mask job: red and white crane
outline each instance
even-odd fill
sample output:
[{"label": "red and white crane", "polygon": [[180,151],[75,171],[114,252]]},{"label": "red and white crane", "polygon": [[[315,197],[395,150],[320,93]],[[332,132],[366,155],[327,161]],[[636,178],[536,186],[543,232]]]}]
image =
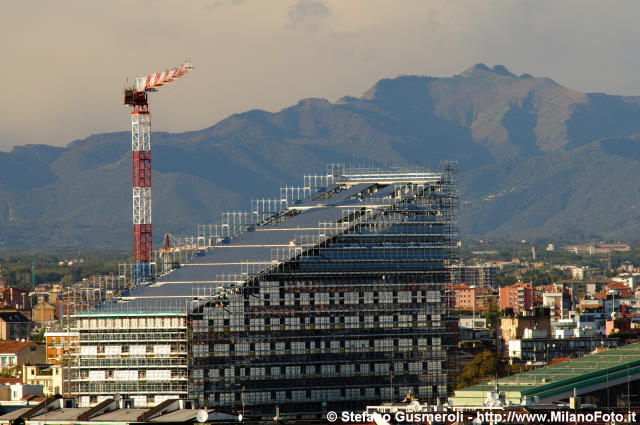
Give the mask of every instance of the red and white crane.
[{"label": "red and white crane", "polygon": [[132,143],[132,179],[133,187],[132,191],[133,207],[133,244],[134,254],[133,277],[134,285],[150,280],[152,276],[151,264],[152,256],[152,220],[151,197],[151,146],[150,142],[151,128],[147,94],[149,92],[157,91],[158,87],[170,82],[194,69],[189,60],[181,65],[161,73],[152,74],[141,78],[136,78],[134,86],[124,89],[124,104],[132,107],[131,117]]}]

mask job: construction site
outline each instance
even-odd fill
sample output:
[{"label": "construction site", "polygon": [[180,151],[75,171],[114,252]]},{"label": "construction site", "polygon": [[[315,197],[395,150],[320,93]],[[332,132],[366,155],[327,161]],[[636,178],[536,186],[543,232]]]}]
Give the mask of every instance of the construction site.
[{"label": "construction site", "polygon": [[67,296],[70,307],[60,325],[73,347],[56,351],[66,353],[64,393],[73,396],[81,407],[98,406],[117,395],[130,400],[137,407],[154,407],[178,398],[194,400],[205,409],[257,418],[318,418],[330,410],[358,410],[369,404],[404,399],[409,393],[427,403],[445,399],[457,380],[457,320],[452,316],[447,287],[459,280],[457,162],[442,162],[435,166],[379,169],[330,164],[324,173],[304,175],[302,185],[281,187],[278,196],[252,200],[249,211],[224,212],[219,223],[198,226],[196,236],[178,238],[167,233],[160,249],[152,250],[151,187],[151,128],[147,94],[194,69],[188,61],[174,69],[136,79],[134,85],[124,89],[124,104],[131,107],[133,263],[120,265],[119,278],[97,278],[75,286]]},{"label": "construction site", "polygon": [[437,168],[375,169],[330,165],[325,174],[305,176],[301,187],[282,187],[278,198],[253,200],[251,211],[223,213],[221,224],[199,226],[188,256],[176,255],[162,267],[149,267],[156,275],[117,296],[102,301],[92,309],[73,314],[73,331],[79,334],[79,347],[71,367],[71,392],[82,406],[91,406],[120,393],[141,406],[152,406],[171,398],[190,398],[218,411],[239,412],[272,418],[276,414],[285,417],[317,416],[328,410],[360,409],[371,403],[402,399],[409,393],[427,402],[445,398],[456,379],[457,367],[451,348],[457,344],[457,333],[444,288],[455,280],[458,244],[456,163],[441,163]]}]

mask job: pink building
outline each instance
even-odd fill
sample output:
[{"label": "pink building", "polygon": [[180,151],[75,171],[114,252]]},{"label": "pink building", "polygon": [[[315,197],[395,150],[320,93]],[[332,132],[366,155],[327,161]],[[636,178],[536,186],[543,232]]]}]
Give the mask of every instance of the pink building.
[{"label": "pink building", "polygon": [[507,308],[512,308],[516,312],[530,311],[533,306],[533,291],[531,283],[516,282],[514,285],[500,288],[499,291],[499,295],[500,309],[503,310]]},{"label": "pink building", "polygon": [[482,311],[487,310],[487,298],[490,294],[490,288],[479,288],[470,286],[464,283],[460,283],[462,284],[449,286],[448,289],[452,290],[455,295],[451,304],[452,307],[456,310],[472,311],[473,310]]}]

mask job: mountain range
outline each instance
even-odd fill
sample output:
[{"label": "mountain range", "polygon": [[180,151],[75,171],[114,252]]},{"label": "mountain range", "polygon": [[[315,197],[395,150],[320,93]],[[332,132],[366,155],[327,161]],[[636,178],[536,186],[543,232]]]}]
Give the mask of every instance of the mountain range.
[{"label": "mountain range", "polygon": [[[218,222],[222,211],[248,209],[251,198],[277,197],[279,185],[299,185],[304,174],[322,172],[330,162],[382,165],[425,164],[444,159],[459,161],[461,200],[461,238],[496,236],[515,238],[592,238],[634,240],[640,229],[640,98],[596,93],[581,93],[562,86],[548,78],[512,74],[503,66],[478,64],[453,77],[404,76],[380,80],[360,97],[345,96],[334,103],[324,99],[305,99],[276,113],[256,110],[235,114],[201,131],[152,134],[154,239],[157,244],[166,230],[177,235],[195,234],[197,224]],[[0,153],[0,247],[126,247],[130,244],[131,224],[130,133],[97,134],[61,147],[36,144],[14,147],[9,153]]]}]

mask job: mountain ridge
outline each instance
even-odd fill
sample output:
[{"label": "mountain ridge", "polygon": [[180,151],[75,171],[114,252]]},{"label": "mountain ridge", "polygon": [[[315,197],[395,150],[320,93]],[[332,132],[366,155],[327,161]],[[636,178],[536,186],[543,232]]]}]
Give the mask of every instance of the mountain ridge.
[{"label": "mountain ridge", "polygon": [[[640,97],[576,92],[549,79],[511,73],[505,66],[477,64],[452,77],[407,76],[379,80],[359,97],[345,96],[334,103],[322,98],[304,99],[275,113],[256,109],[232,115],[204,129],[179,133],[156,132],[152,135],[154,228],[157,241],[166,230],[178,234],[192,234],[199,223],[217,223],[223,210],[248,209],[250,198],[276,196],[280,185],[298,184],[304,174],[324,170],[328,162],[382,165],[426,164],[437,160],[460,160],[462,191],[462,237],[589,234],[609,238],[628,238],[640,229],[637,180],[640,173]],[[95,134],[60,147],[38,144],[18,146],[0,156],[0,246],[128,246],[130,235],[130,134],[126,132]]]}]

